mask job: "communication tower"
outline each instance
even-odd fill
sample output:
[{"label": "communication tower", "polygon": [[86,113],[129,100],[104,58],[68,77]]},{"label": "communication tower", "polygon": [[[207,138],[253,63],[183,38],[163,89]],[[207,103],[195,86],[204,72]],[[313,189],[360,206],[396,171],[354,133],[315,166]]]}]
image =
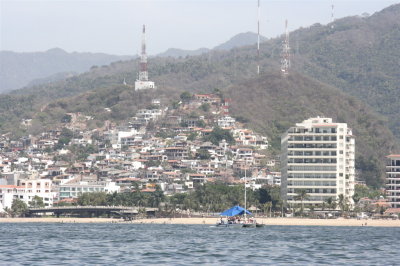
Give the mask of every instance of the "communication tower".
[{"label": "communication tower", "polygon": [[281,71],[283,75],[285,75],[289,74],[290,62],[290,54],[289,37],[288,26],[288,22],[286,19],[285,24],[285,38],[282,45]]},{"label": "communication tower", "polygon": [[257,24],[257,29],[258,33],[257,40],[257,75],[261,74],[260,73],[260,0],[258,0],[258,8],[257,13],[258,11]]},{"label": "communication tower", "polygon": [[145,29],[145,25],[143,25],[142,35],[141,52],[139,67],[139,73],[138,78],[135,82],[135,90],[152,89],[156,88],[154,82],[150,81],[149,82],[148,75],[147,64],[146,43],[145,33],[146,33]]}]

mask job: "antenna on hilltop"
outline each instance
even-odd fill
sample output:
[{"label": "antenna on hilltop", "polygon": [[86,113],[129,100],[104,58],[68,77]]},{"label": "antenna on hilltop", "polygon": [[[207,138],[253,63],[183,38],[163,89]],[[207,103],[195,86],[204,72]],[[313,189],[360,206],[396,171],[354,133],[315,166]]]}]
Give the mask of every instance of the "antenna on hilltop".
[{"label": "antenna on hilltop", "polygon": [[283,42],[282,49],[281,69],[282,74],[285,75],[289,74],[290,62],[290,54],[289,37],[288,24],[288,20],[286,20],[285,23],[285,38]]},{"label": "antenna on hilltop", "polygon": [[257,12],[258,10],[257,25],[257,58],[257,75],[261,74],[260,73],[260,0],[258,0],[258,7]]},{"label": "antenna on hilltop", "polygon": [[135,90],[153,89],[157,88],[156,87],[154,82],[149,80],[148,75],[148,65],[147,61],[146,44],[146,28],[143,24],[142,33],[141,52],[140,56],[139,67],[139,73],[138,78],[135,82]]},{"label": "antenna on hilltop", "polygon": [[146,46],[145,27],[145,25],[143,25],[142,34],[141,54],[140,60],[140,64],[139,79],[141,81],[148,81],[147,61]]}]

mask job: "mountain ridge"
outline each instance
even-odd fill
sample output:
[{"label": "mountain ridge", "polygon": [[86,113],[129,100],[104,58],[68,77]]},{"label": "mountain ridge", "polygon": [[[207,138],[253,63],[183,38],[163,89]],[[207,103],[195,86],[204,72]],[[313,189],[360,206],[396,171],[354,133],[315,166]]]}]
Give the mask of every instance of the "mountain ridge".
[{"label": "mountain ridge", "polygon": [[53,75],[65,72],[74,72],[81,73],[89,70],[94,65],[107,65],[112,62],[133,58],[129,56],[117,56],[100,53],[83,53],[75,52],[69,53],[60,48],[53,48],[43,52],[26,52],[20,53],[9,51],[0,51],[0,80],[2,81],[0,85],[0,93],[4,93],[27,86],[28,86],[30,81],[48,78]]},{"label": "mountain ridge", "polygon": [[[252,32],[248,32],[240,33],[235,35],[225,42],[218,45],[210,49],[208,48],[199,48],[194,50],[190,50],[175,48],[170,48],[164,52],[156,55],[158,57],[172,57],[176,58],[180,57],[193,56],[201,55],[214,50],[228,51],[234,48],[238,48],[244,46],[252,45],[257,43],[258,36],[257,33]],[[266,41],[268,39],[260,34],[260,42]]]}]

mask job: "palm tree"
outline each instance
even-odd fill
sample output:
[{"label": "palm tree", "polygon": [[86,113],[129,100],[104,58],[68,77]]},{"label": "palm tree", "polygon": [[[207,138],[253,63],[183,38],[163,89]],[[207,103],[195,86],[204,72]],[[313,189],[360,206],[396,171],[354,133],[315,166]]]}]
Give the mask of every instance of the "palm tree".
[{"label": "palm tree", "polygon": [[264,213],[267,214],[269,210],[270,214],[271,217],[271,214],[272,202],[265,202],[263,208],[264,206],[263,210],[264,208]]},{"label": "palm tree", "polygon": [[327,203],[329,210],[332,210],[336,208],[336,200],[335,200],[331,197],[328,198],[324,201]]},{"label": "palm tree", "polygon": [[343,194],[340,194],[338,198],[338,204],[342,212],[342,215],[344,211],[347,210],[348,204],[348,199],[346,197],[345,198]]},{"label": "palm tree", "polygon": [[301,214],[303,214],[304,206],[304,205],[303,201],[308,198],[309,198],[309,194],[307,194],[307,190],[305,189],[299,189],[297,190],[296,191],[297,195],[295,196],[294,197],[295,200],[300,200],[301,202]]}]

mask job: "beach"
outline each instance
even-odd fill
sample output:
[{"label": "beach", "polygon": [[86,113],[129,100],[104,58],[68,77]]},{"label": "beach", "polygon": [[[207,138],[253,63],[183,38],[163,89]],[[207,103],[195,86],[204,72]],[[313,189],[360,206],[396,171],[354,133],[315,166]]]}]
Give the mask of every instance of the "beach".
[{"label": "beach", "polygon": [[[162,218],[142,219],[138,219],[131,221],[125,221],[121,219],[105,218],[66,218],[62,217],[58,218],[53,217],[39,218],[0,218],[0,223],[76,223],[121,223],[144,224],[197,224],[214,225],[220,219],[215,217],[213,218]],[[356,219],[346,219],[342,218],[334,219],[320,219],[298,218],[256,218],[257,222],[262,224],[269,225],[294,226],[362,226],[385,227],[400,227],[400,220],[367,219],[358,220]]]}]

